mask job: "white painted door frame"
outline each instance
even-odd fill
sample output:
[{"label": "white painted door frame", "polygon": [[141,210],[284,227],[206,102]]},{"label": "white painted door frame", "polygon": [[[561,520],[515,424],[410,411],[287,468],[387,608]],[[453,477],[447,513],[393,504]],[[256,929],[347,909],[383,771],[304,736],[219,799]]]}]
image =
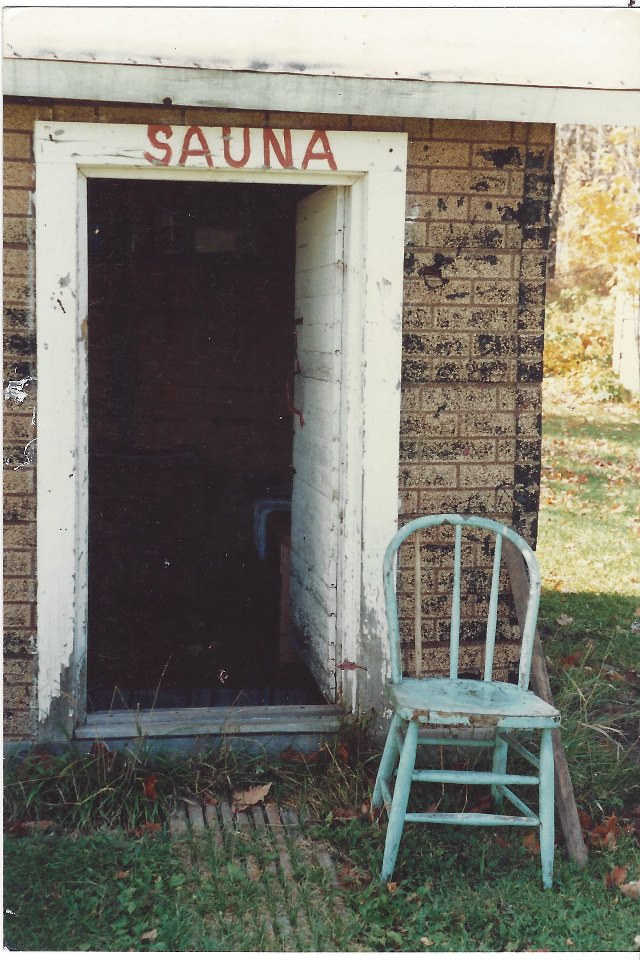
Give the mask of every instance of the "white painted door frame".
[{"label": "white painted door frame", "polygon": [[[341,468],[338,592],[338,635],[342,640],[341,657],[361,663],[371,653],[371,666],[384,671],[386,652],[381,575],[382,553],[396,528],[401,354],[401,328],[407,135],[363,132],[283,131],[244,129],[37,122],[35,126],[36,192],[36,288],[38,379],[37,573],[38,577],[38,701],[40,722],[46,723],[55,702],[57,717],[65,716],[67,732],[84,718],[87,614],[88,459],[87,356],[88,286],[87,247],[87,179],[91,177],[333,185],[347,187],[346,262],[342,320],[343,365],[340,412]],[[345,673],[341,692],[346,708],[357,708],[359,671]]]}]

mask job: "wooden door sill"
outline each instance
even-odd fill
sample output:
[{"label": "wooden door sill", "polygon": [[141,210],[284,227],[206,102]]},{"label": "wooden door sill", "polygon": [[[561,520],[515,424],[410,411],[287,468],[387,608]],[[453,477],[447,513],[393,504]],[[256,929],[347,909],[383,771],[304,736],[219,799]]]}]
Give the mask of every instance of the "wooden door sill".
[{"label": "wooden door sill", "polygon": [[226,736],[251,738],[274,735],[305,735],[334,734],[339,731],[344,712],[341,706],[330,704],[316,705],[247,706],[229,707],[159,708],[152,710],[123,710],[101,711],[88,714],[86,721],[77,728],[74,735],[75,741],[116,740],[127,740],[147,738],[213,737],[218,738]]}]

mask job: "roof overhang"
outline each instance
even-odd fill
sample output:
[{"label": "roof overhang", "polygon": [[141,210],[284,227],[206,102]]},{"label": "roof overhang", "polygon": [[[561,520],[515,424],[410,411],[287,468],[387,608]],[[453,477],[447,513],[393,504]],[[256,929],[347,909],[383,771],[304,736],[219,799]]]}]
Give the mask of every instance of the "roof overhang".
[{"label": "roof overhang", "polygon": [[5,96],[182,105],[239,109],[400,117],[499,120],[560,123],[636,125],[640,116],[640,91],[542,87],[500,84],[378,79],[171,67],[13,58],[4,60],[3,87]]},{"label": "roof overhang", "polygon": [[119,7],[101,8],[24,6],[4,8],[4,91],[6,95],[158,104],[170,99],[174,104],[318,113],[596,124],[637,124],[640,112],[640,13],[626,9],[395,7],[391,8],[183,7]]}]

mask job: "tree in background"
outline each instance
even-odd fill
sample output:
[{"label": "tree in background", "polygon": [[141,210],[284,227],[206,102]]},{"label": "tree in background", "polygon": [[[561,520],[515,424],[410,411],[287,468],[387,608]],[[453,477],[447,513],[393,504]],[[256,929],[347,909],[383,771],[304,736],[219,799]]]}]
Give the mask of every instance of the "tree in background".
[{"label": "tree in background", "polygon": [[583,385],[599,386],[610,399],[619,391],[619,381],[601,375],[612,366],[626,387],[634,391],[640,390],[640,128],[603,126],[599,127],[564,125],[557,128],[555,155],[555,184],[552,210],[548,276],[550,288],[545,366],[549,374],[571,374],[576,388],[578,374]]},{"label": "tree in background", "polygon": [[627,288],[637,285],[640,268],[640,128],[603,126],[599,127],[564,125],[557,129],[555,163],[556,175],[552,219],[557,232],[552,241],[552,271],[549,279],[562,280],[562,286],[588,286],[604,292],[614,286]]}]

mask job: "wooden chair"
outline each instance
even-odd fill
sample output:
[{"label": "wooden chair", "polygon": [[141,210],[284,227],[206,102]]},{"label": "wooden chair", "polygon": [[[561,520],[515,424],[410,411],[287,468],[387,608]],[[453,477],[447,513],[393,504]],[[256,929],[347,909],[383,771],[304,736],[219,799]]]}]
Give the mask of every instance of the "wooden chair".
[{"label": "wooden chair", "polygon": [[[543,887],[551,888],[554,850],[554,762],[551,733],[561,723],[558,711],[529,690],[529,679],[540,592],[540,576],[536,558],[527,543],[507,526],[485,518],[446,514],[418,518],[403,526],[391,540],[384,558],[383,574],[391,660],[391,679],[387,687],[393,714],[372,797],[372,808],[381,808],[383,802],[389,813],[381,878],[387,881],[392,875],[405,822],[440,823],[464,826],[492,826],[515,825],[539,829]],[[448,524],[454,527],[452,596],[450,630],[450,676],[422,678],[422,652],[423,578],[421,556],[421,530]],[[463,530],[486,531],[495,541],[484,650],[483,680],[459,679],[459,661],[462,537]],[[504,538],[520,549],[528,571],[529,593],[525,622],[522,633],[518,683],[496,682],[492,677],[498,611],[502,545]],[[519,815],[473,812],[407,812],[410,787],[413,782],[490,785],[495,806],[500,812],[505,798],[518,809]],[[414,536],[414,594],[415,678],[403,678],[395,578],[397,553],[402,543]],[[427,769],[416,769],[417,746],[491,747],[493,759],[491,771]],[[506,769],[509,746],[535,768],[535,775],[507,774]],[[537,814],[510,788],[525,784],[538,784],[539,801]],[[520,744],[513,731],[541,731],[539,756]],[[490,728],[491,739],[473,738],[477,728]],[[391,780],[395,775],[395,789],[391,790]]]}]

